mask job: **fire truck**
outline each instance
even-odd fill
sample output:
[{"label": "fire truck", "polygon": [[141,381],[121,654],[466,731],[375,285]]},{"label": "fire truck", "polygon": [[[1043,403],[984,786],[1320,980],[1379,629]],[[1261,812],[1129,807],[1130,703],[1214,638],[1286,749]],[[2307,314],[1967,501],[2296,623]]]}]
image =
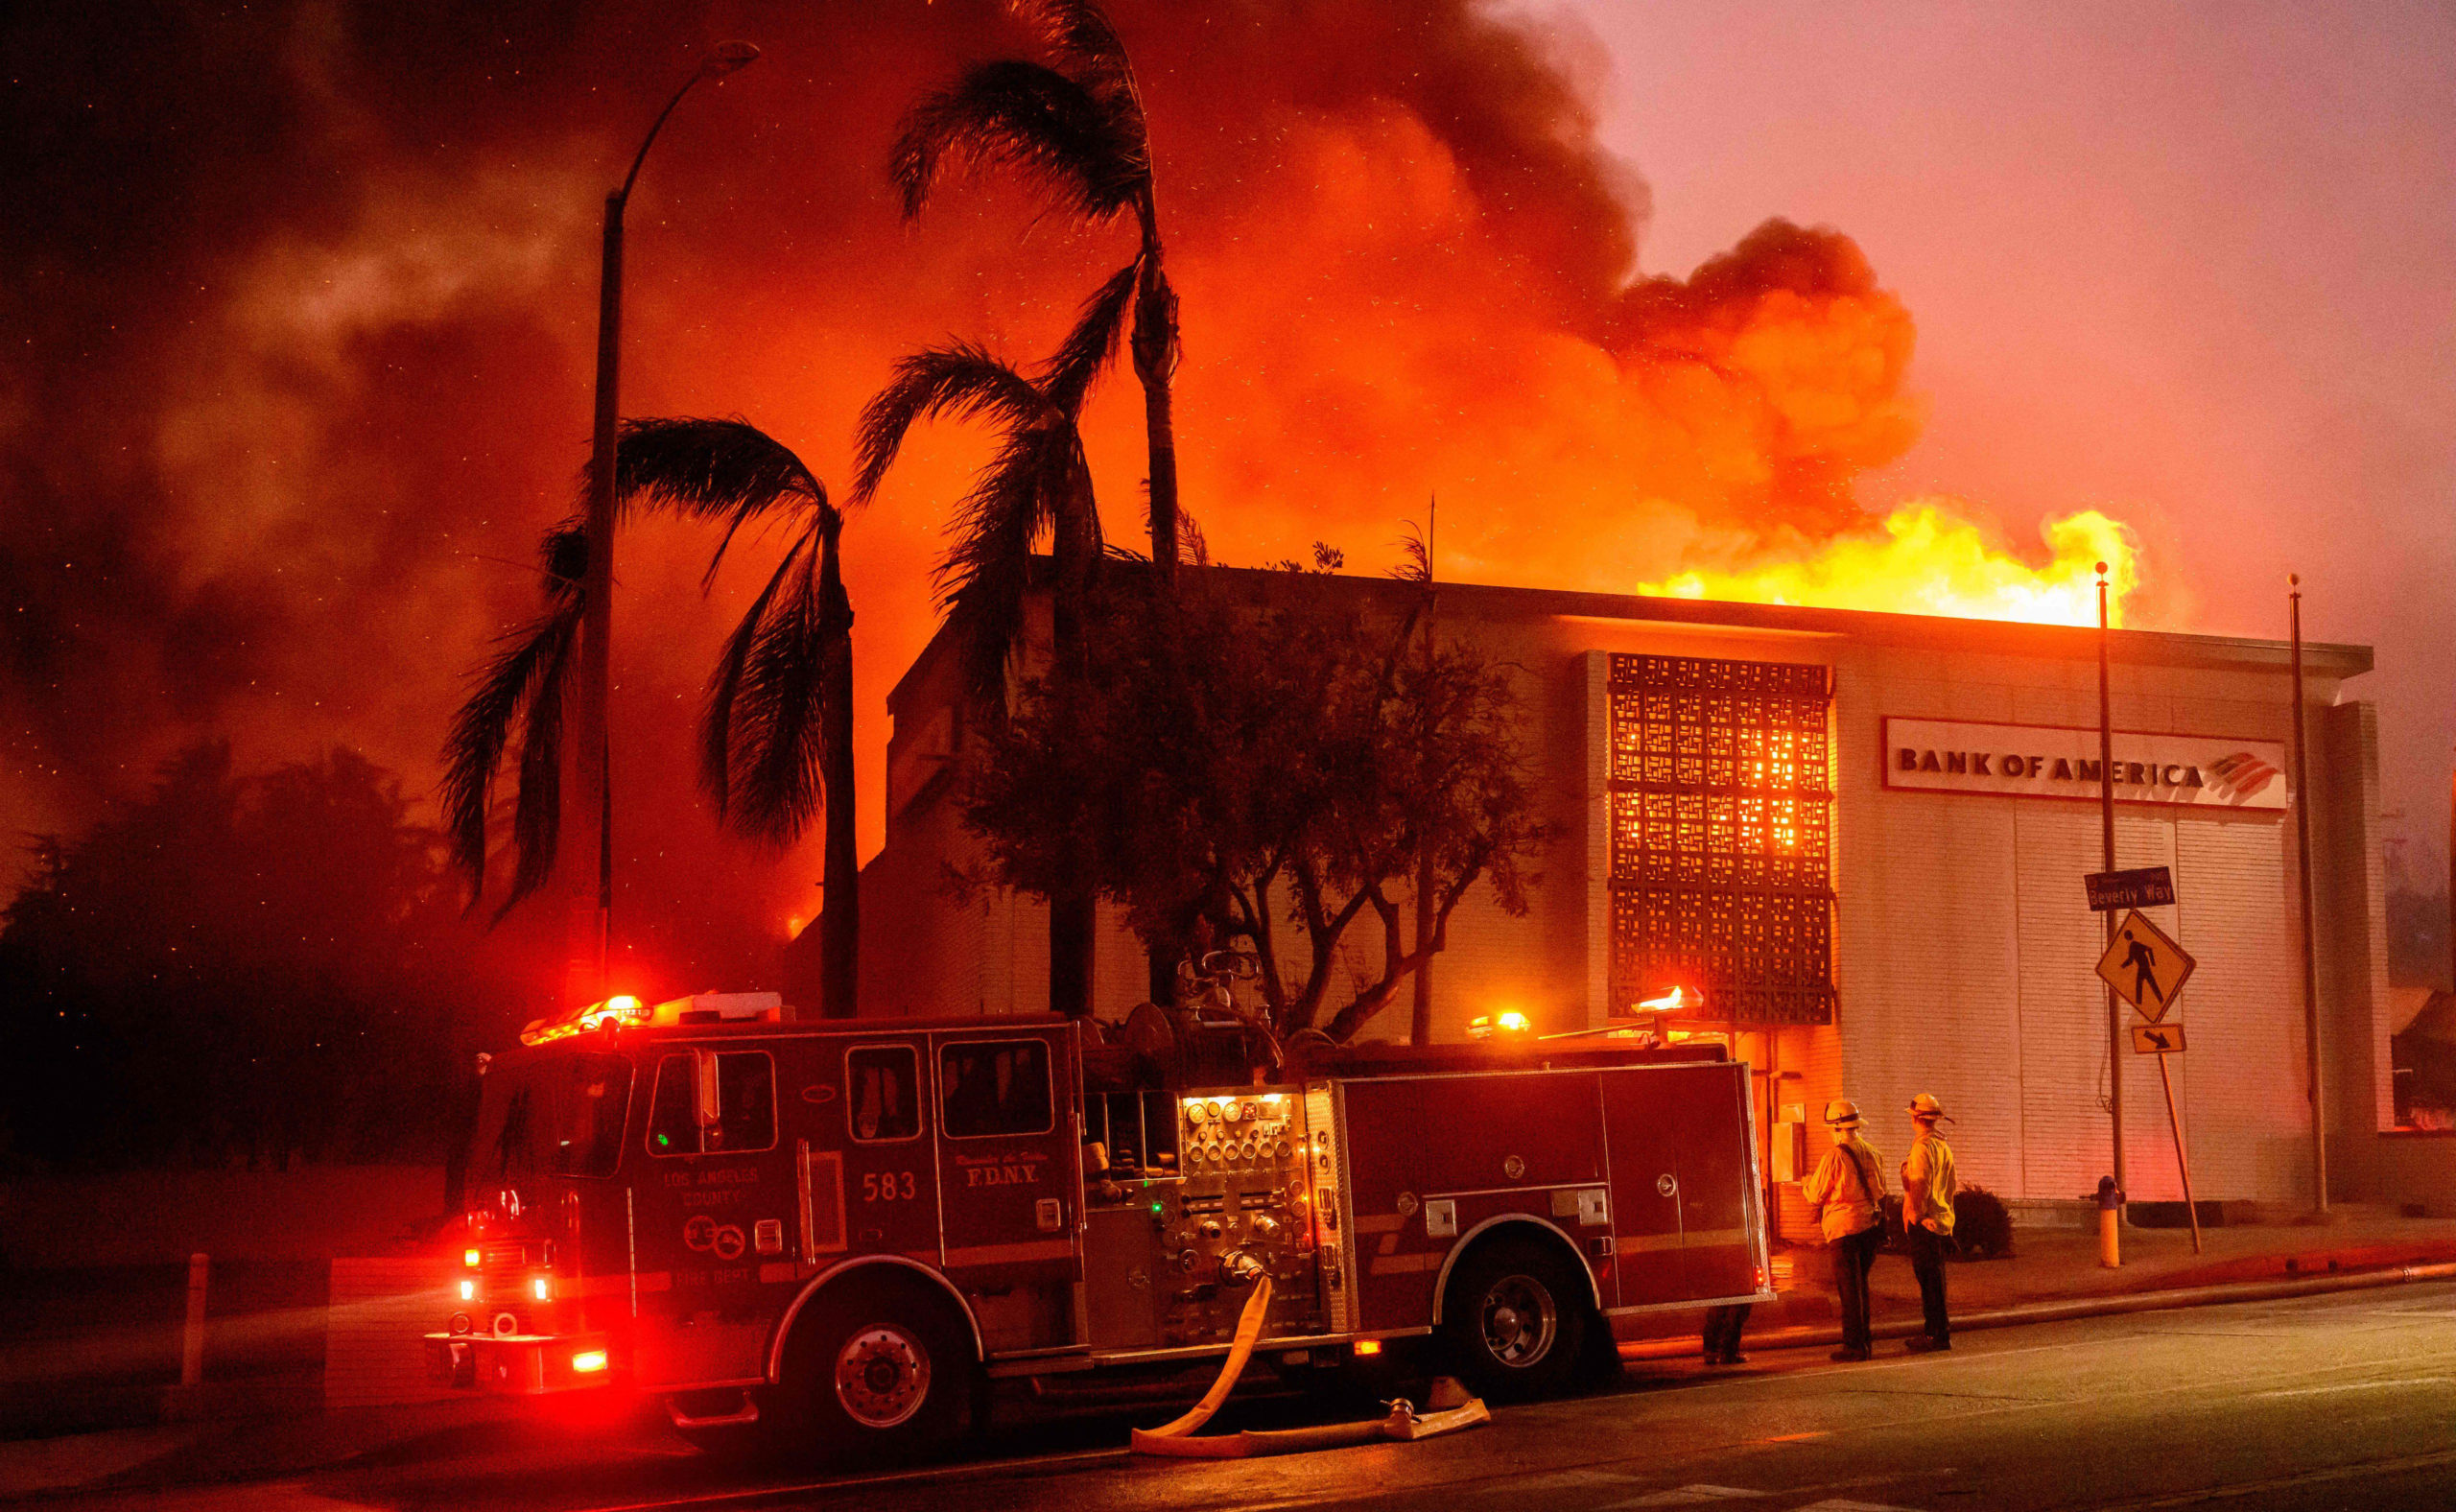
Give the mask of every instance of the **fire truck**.
[{"label": "fire truck", "polygon": [[437,1375],[465,1389],[544,1394],[618,1385],[660,1397],[686,1438],[748,1437],[822,1453],[915,1453],[977,1424],[1001,1382],[1218,1365],[1262,1275],[1272,1279],[1258,1358],[1288,1370],[1343,1367],[1405,1339],[1495,1401],[1557,1391],[1623,1314],[1766,1299],[1768,1264],[1748,1074],[1718,1046],[1516,1036],[1454,1047],[1282,1045],[1213,989],[1192,1009],[1143,1007],[1122,1025],[1035,1017],[791,1021],[774,995],[705,995],[649,1006],[621,997],[523,1033],[523,1047],[485,1064],[463,1213],[454,1228],[458,1305],[425,1345]]}]

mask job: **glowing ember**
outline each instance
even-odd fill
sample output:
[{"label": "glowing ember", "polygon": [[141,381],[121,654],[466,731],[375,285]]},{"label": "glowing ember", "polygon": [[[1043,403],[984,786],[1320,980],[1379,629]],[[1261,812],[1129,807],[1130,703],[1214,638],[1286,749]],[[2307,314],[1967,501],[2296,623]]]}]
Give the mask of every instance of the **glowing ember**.
[{"label": "glowing ember", "polygon": [[1955,617],[2088,626],[2096,624],[2095,561],[2110,563],[2111,621],[2120,626],[2126,598],[2138,582],[2138,540],[2129,526],[2093,509],[2049,519],[2040,527],[2048,558],[2041,565],[1991,544],[1987,532],[1950,499],[1927,499],[1902,505],[1884,520],[1879,533],[1838,535],[1810,555],[1735,572],[1691,572],[1639,588],[1641,593],[1689,598],[1929,614]]}]

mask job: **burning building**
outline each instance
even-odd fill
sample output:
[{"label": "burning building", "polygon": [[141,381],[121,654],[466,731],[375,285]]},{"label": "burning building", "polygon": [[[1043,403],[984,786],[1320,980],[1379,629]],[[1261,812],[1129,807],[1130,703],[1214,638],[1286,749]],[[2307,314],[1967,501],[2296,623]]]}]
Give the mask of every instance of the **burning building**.
[{"label": "burning building", "polygon": [[[1854,610],[1442,583],[1439,628],[1516,668],[1537,801],[1551,830],[1520,918],[1471,892],[1431,969],[1436,1038],[1462,1038],[1474,1018],[1517,1009],[1539,1034],[1608,1028],[1681,987],[1671,1033],[1728,1035],[1753,1067],[1775,1176],[1827,1098],[1855,1098],[1884,1130],[1915,1092],[1935,1092],[1955,1114],[1964,1176],[2014,1200],[2075,1198],[2110,1168],[2108,1018],[2095,965],[2105,942],[2082,878],[2101,868],[2095,628]],[[2373,664],[2368,647],[2305,647],[2309,774],[2295,773],[2289,648],[2278,642],[2117,628],[2111,639],[2117,865],[2170,867],[2178,903],[2147,911],[2200,962],[2171,1015],[2191,1036],[2171,1068],[2201,1200],[2308,1202],[2311,1187],[2294,800],[2310,805],[2320,1018],[2333,1186],[2341,1195],[2378,1189],[2375,1132],[2391,1123],[2375,711],[2349,689]],[[1013,893],[953,895],[942,879],[972,851],[958,810],[965,731],[951,639],[942,633],[891,692],[886,847],[863,872],[865,1014],[1037,1013],[1048,1004],[1045,910]],[[2183,1196],[2154,1063],[2126,1043],[2122,1082],[2131,1196]],[[1258,604],[1303,598],[1402,614],[1412,586],[1377,579],[1214,570]],[[1098,942],[1096,1010],[1115,1017],[1145,996],[1147,965],[1135,937],[1112,927]],[[1364,1034],[1406,1032],[1395,1011]]]}]

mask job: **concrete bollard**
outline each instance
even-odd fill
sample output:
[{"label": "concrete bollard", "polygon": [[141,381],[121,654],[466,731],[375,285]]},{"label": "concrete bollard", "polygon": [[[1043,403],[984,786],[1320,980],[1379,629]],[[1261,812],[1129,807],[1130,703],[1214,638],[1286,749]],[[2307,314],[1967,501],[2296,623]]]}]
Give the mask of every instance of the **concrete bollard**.
[{"label": "concrete bollard", "polygon": [[198,1252],[190,1256],[186,1311],[181,1353],[180,1386],[193,1389],[201,1384],[209,1261],[208,1254]]}]

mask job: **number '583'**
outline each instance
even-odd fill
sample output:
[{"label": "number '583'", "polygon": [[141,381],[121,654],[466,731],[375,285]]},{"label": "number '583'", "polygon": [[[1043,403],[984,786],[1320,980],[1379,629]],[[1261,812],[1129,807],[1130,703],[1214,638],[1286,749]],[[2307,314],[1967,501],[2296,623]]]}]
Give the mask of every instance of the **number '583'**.
[{"label": "number '583'", "polygon": [[908,1171],[863,1172],[862,1178],[863,1201],[913,1200],[917,1195],[914,1172]]}]

